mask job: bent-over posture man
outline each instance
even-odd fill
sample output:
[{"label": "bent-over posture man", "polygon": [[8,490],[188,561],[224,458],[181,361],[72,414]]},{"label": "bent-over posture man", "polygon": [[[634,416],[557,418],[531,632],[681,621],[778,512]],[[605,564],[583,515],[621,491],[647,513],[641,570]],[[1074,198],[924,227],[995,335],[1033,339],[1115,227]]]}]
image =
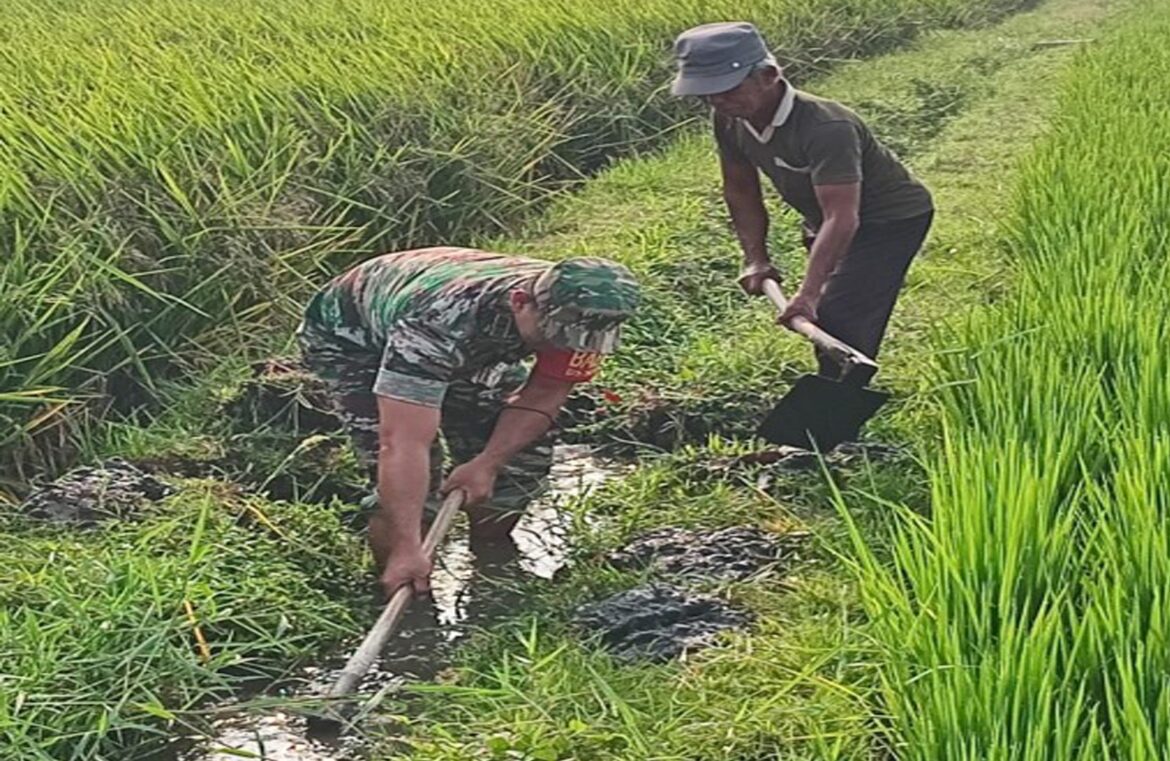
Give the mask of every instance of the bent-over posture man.
[{"label": "bent-over posture man", "polygon": [[[431,564],[421,552],[424,505],[435,486],[444,494],[456,489],[465,491],[473,542],[507,537],[527,503],[546,489],[552,451],[547,434],[574,384],[591,380],[603,357],[617,348],[621,323],[635,311],[640,289],[628,269],[601,258],[577,258],[556,263],[459,248],[435,248],[382,255],[366,261],[333,279],[310,301],[297,334],[306,364],[328,384],[358,453],[375,481],[378,508],[369,520],[369,539],[387,595],[406,582],[419,594],[428,590]],[[442,451],[436,437],[441,428],[455,467],[441,484]],[[530,372],[519,363],[535,354]]]},{"label": "bent-over posture man", "polygon": [[[739,284],[749,294],[760,294],[765,278],[781,279],[771,263],[766,244],[769,221],[761,193],[760,172],[771,181],[785,202],[803,215],[804,241],[810,254],[804,279],[780,319],[783,324],[800,315],[872,358],[876,356],[909,265],[925,240],[934,215],[931,194],[875,136],[854,112],[838,103],[800,91],[787,82],[756,28],[745,21],[702,25],[683,32],[674,41],[678,72],[671,89],[678,96],[701,96],[713,109],[714,133],[720,156],[724,197],[744,255]],[[835,378],[840,371],[828,356],[818,356],[821,374]]]}]

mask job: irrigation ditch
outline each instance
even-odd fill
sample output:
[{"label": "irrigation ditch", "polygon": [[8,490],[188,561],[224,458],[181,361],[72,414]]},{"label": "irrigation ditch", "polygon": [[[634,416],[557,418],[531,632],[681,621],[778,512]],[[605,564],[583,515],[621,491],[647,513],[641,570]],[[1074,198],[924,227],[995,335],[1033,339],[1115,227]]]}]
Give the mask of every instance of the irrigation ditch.
[{"label": "irrigation ditch", "polygon": [[[417,607],[365,691],[379,699],[364,745],[329,749],[305,741],[295,708],[329,681],[329,668],[376,611],[354,507],[367,488],[312,379],[284,359],[251,364],[244,356],[172,390],[155,420],[115,422],[89,451],[91,467],[33,493],[25,508],[3,515],[4,546],[16,569],[4,583],[1,634],[17,678],[6,738],[16,758],[213,758],[332,759],[344,757],[764,759],[785,751],[807,758],[865,759],[898,755],[896,735],[873,716],[882,700],[856,635],[866,619],[847,554],[854,528],[873,543],[878,564],[891,555],[881,505],[900,504],[927,515],[931,502],[922,453],[937,437],[933,323],[986,305],[1002,292],[1003,254],[986,219],[1005,210],[997,167],[979,160],[1018,161],[1056,106],[1031,83],[1053,84],[1082,43],[1048,47],[1046,40],[1092,38],[1109,13],[1102,2],[1053,0],[993,28],[932,35],[916,50],[846,67],[822,91],[858,102],[939,190],[950,215],[918,269],[895,329],[885,377],[900,399],[861,445],[841,448],[824,461],[798,451],[762,449],[741,437],[805,360],[803,349],[778,337],[762,309],[708,283],[729,280],[734,255],[721,221],[705,136],[687,136],[663,155],[620,165],[550,212],[539,234],[498,244],[538,254],[569,250],[634,251],[632,265],[649,281],[650,313],[600,391],[576,399],[567,414],[553,497],[532,512],[505,556],[473,555],[460,535],[445,547],[432,605]],[[797,261],[793,242],[779,231],[776,245],[790,265]],[[859,508],[854,527],[839,521],[842,501]],[[1009,128],[994,116],[1014,109],[1025,116]],[[21,629],[43,632],[36,649],[19,639]]]}]

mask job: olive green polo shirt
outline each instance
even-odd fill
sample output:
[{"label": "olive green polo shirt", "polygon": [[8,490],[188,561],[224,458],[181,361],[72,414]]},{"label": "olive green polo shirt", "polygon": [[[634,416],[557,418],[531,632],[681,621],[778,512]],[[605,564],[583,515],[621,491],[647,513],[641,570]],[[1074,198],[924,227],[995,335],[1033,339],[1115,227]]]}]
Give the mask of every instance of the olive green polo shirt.
[{"label": "olive green polo shirt", "polygon": [[859,116],[843,105],[798,90],[789,84],[772,121],[762,132],[757,132],[747,120],[714,115],[714,132],[721,154],[729,160],[746,160],[770,178],[782,198],[804,216],[806,224],[814,230],[819,228],[823,217],[814,190],[817,185],[861,183],[860,220],[862,224],[897,221],[918,216],[933,209],[930,192],[871,132]]}]

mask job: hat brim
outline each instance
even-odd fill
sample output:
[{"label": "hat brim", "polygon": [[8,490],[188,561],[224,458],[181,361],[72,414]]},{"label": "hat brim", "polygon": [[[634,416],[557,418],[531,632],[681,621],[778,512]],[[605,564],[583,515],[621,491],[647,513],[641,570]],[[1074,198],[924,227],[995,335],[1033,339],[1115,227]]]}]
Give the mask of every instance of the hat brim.
[{"label": "hat brim", "polygon": [[750,73],[752,67],[746,66],[742,69],[715,76],[703,77],[679,73],[672,82],[671,93],[676,96],[702,96],[719,94],[733,89],[743,82]]}]

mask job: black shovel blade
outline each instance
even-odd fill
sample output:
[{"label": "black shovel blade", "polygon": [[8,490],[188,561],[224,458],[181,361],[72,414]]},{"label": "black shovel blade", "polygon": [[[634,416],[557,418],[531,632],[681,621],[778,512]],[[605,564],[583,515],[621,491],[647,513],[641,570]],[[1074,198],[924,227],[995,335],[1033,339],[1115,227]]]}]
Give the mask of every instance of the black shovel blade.
[{"label": "black shovel blade", "polygon": [[826,452],[843,442],[856,439],[861,427],[889,399],[889,394],[864,387],[850,385],[817,375],[804,375],[798,379],[795,385],[771,410],[757,429],[757,435],[776,445],[784,445]]}]

